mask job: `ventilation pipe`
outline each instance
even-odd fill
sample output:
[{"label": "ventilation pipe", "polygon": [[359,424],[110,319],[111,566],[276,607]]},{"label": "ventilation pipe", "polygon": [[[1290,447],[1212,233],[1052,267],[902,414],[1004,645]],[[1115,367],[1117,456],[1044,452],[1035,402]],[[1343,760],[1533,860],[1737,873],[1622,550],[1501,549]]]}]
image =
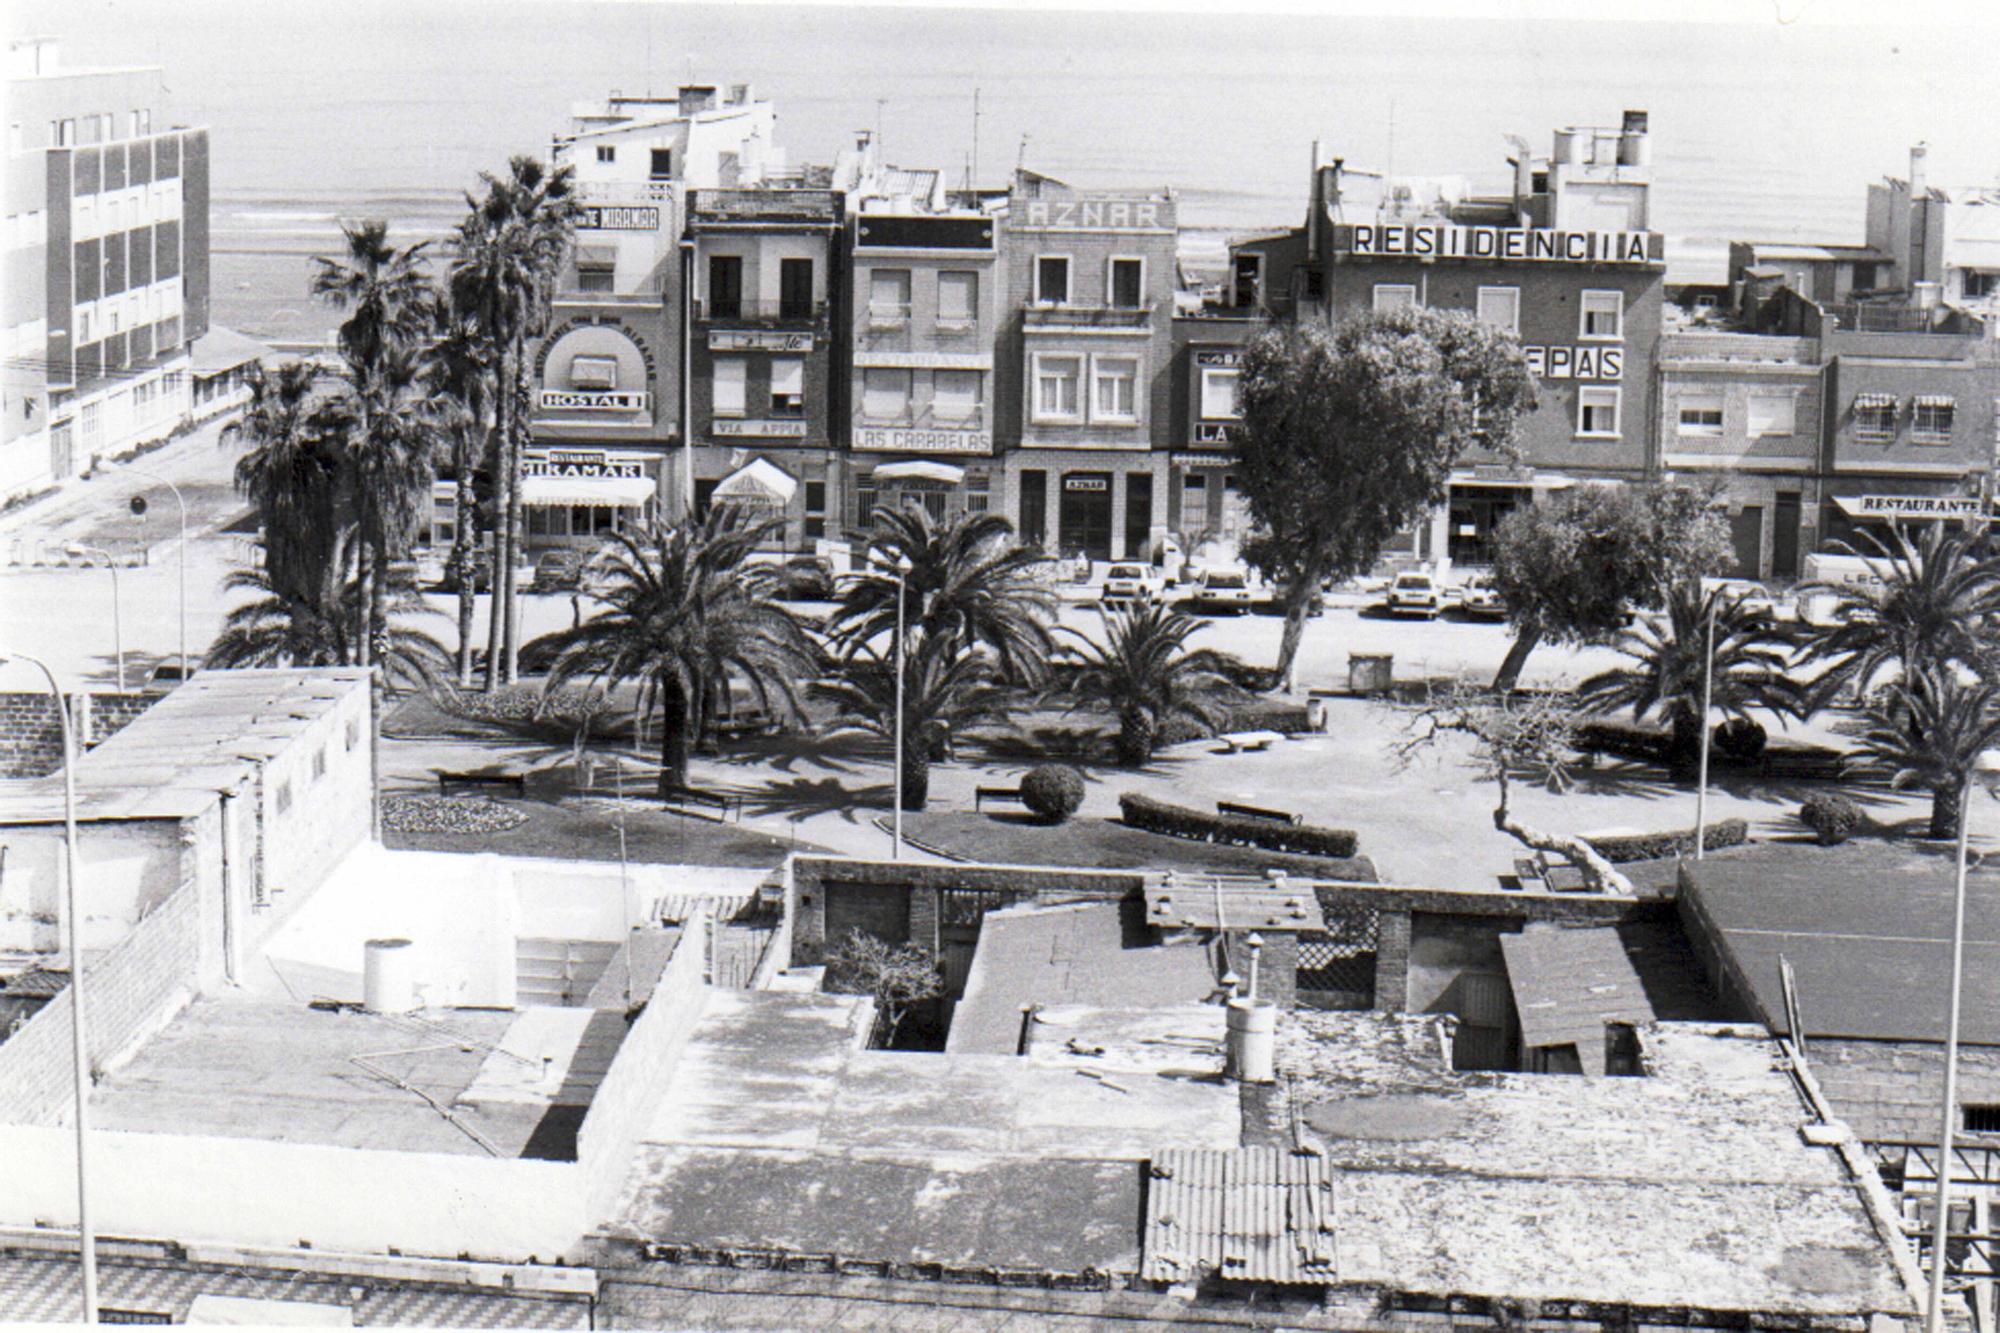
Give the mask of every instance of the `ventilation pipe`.
[{"label": "ventilation pipe", "polygon": [[1250,956],[1247,994],[1228,1000],[1226,1007],[1225,1074],[1244,1083],[1270,1083],[1275,1081],[1275,1035],[1277,1011],[1275,1004],[1259,998],[1256,992],[1262,943],[1257,935],[1251,934],[1246,941]]},{"label": "ventilation pipe", "polygon": [[410,939],[383,938],[368,940],[364,946],[363,1008],[369,1012],[384,1014],[406,1014],[417,1010],[415,951]]},{"label": "ventilation pipe", "polygon": [[1644,167],[1650,164],[1649,112],[1642,110],[1628,110],[1623,113],[1618,156],[1619,166]]}]

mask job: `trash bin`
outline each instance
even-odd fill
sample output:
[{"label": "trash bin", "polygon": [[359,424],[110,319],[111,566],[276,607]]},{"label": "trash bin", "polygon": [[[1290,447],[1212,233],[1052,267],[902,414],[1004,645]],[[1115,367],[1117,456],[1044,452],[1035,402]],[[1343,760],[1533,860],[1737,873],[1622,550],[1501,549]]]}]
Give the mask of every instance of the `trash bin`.
[{"label": "trash bin", "polygon": [[1328,731],[1330,722],[1329,699],[1334,696],[1334,691],[1314,689],[1308,692],[1306,720],[1308,732],[1324,733]]},{"label": "trash bin", "polygon": [[1393,671],[1393,654],[1359,654],[1351,653],[1349,659],[1348,687],[1352,694],[1377,694],[1386,692],[1392,687]]}]

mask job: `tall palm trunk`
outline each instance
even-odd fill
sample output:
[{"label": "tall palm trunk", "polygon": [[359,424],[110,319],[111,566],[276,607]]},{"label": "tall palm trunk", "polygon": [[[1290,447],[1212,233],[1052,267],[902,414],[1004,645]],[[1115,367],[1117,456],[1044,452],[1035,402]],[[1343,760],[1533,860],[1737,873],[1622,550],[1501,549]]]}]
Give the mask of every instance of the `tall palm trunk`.
[{"label": "tall palm trunk", "polygon": [[509,392],[511,396],[508,433],[510,458],[506,479],[509,496],[509,558],[504,569],[506,592],[504,663],[505,678],[510,684],[518,678],[521,631],[516,567],[524,544],[525,518],[521,496],[521,464],[528,431],[529,397],[525,341],[516,346]]},{"label": "tall palm trunk", "polygon": [[1930,816],[1928,834],[1931,839],[1947,840],[1956,838],[1964,799],[1964,784],[1960,782],[1940,783],[1933,790],[1933,801]]},{"label": "tall palm trunk", "polygon": [[663,675],[658,680],[658,695],[662,722],[659,790],[662,798],[670,797],[674,788],[686,786],[688,778],[692,713],[691,702],[684,685],[678,678]]},{"label": "tall palm trunk", "polygon": [[460,689],[470,689],[473,683],[474,650],[472,641],[476,614],[474,546],[477,537],[476,506],[471,441],[477,437],[477,422],[472,430],[461,431],[455,444],[454,459],[457,474],[455,509],[456,520],[449,564],[457,586],[457,643],[456,658],[457,680]]},{"label": "tall palm trunk", "polygon": [[493,567],[489,596],[489,623],[486,682],[488,691],[505,682],[502,665],[506,641],[506,603],[503,575],[513,566],[511,545],[513,494],[507,480],[514,470],[510,453],[511,377],[510,350],[503,349],[495,367],[495,418],[494,497],[495,501]]},{"label": "tall palm trunk", "polygon": [[368,590],[368,650],[370,664],[380,665],[386,658],[388,642],[390,588],[390,566],[386,538],[382,523],[377,520],[373,537],[374,551],[372,562],[374,575]]},{"label": "tall palm trunk", "polygon": [[903,811],[923,811],[927,803],[931,761],[928,738],[921,734],[921,729],[906,726],[903,741],[902,783],[898,795]]},{"label": "tall palm trunk", "polygon": [[1129,708],[1122,711],[1120,718],[1120,730],[1116,745],[1119,764],[1128,767],[1142,767],[1150,761],[1155,745],[1157,733],[1153,718],[1141,708]]}]

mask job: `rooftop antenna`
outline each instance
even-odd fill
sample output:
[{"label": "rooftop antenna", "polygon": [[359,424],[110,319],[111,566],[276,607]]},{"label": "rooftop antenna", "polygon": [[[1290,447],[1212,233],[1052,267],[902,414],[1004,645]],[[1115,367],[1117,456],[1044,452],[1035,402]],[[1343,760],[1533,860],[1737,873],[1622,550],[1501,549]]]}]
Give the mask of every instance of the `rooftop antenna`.
[{"label": "rooftop antenna", "polygon": [[878,158],[881,151],[883,116],[886,99],[878,98],[876,102],[877,114],[875,128],[875,142]]},{"label": "rooftop antenna", "polygon": [[1391,98],[1388,105],[1388,138],[1386,154],[1385,176],[1393,176],[1394,170],[1395,121],[1396,105],[1395,100]]},{"label": "rooftop antenna", "polygon": [[1017,171],[1023,170],[1025,162],[1025,156],[1030,138],[1030,134],[1024,131],[1021,136],[1017,156]]},{"label": "rooftop antenna", "polygon": [[980,90],[976,85],[973,94],[972,143],[967,172],[967,190],[976,189],[978,161],[979,135],[981,113],[980,100]]}]

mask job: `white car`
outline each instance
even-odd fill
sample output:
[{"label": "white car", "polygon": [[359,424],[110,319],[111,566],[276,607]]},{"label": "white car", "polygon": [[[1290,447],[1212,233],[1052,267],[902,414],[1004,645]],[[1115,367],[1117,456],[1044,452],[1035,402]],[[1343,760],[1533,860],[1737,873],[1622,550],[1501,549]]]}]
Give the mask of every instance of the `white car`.
[{"label": "white car", "polygon": [[1503,619],[1507,613],[1504,601],[1489,578],[1479,577],[1465,585],[1460,594],[1459,602],[1461,613],[1467,618],[1490,619]]},{"label": "white car", "polygon": [[1100,600],[1105,603],[1121,602],[1150,603],[1161,598],[1165,590],[1165,580],[1162,572],[1150,565],[1134,563],[1115,563],[1107,569]]},{"label": "white car", "polygon": [[1247,575],[1241,570],[1210,569],[1199,572],[1183,603],[1189,610],[1207,613],[1247,614],[1252,608],[1253,596]]},{"label": "white car", "polygon": [[1418,614],[1434,619],[1445,606],[1445,594],[1432,574],[1419,572],[1407,572],[1397,576],[1388,593],[1387,608],[1391,614]]}]

